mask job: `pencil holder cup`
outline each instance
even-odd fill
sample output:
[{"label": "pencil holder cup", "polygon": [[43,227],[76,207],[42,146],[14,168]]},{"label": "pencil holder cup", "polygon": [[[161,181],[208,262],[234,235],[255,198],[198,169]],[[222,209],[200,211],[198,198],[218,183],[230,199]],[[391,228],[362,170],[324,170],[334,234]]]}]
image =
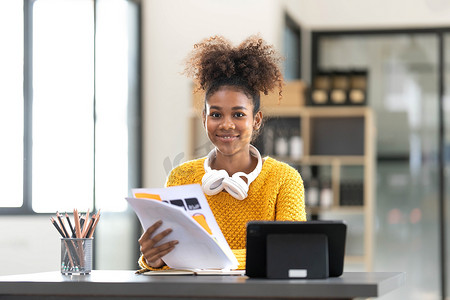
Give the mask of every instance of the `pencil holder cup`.
[{"label": "pencil holder cup", "polygon": [[61,273],[65,275],[86,275],[90,273],[92,269],[93,238],[61,238]]}]

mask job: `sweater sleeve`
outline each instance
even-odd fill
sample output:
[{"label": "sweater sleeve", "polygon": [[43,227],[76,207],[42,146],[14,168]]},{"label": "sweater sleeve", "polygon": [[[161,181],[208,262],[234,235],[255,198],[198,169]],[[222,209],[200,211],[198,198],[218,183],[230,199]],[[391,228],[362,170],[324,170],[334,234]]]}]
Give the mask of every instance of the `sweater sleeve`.
[{"label": "sweater sleeve", "polygon": [[232,251],[238,261],[239,264],[237,269],[241,270],[245,270],[246,262],[246,249],[232,249]]},{"label": "sweater sleeve", "polygon": [[170,268],[166,265],[165,265],[160,268],[154,268],[149,266],[146,261],[142,253],[138,261],[138,264],[141,269],[136,272],[138,274],[140,274],[148,271],[161,270],[169,269]]},{"label": "sweater sleeve", "polygon": [[306,217],[304,195],[304,188],[303,181],[298,171],[291,167],[287,167],[287,168],[283,177],[286,179],[282,182],[277,199],[276,210],[276,220],[285,221],[307,221]]}]

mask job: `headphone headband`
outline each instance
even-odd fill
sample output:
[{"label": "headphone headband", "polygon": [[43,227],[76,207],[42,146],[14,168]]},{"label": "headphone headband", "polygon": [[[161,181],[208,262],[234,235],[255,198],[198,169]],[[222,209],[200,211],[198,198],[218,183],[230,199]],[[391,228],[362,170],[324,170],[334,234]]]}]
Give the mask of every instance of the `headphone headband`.
[{"label": "headphone headband", "polygon": [[[204,162],[205,174],[202,179],[202,188],[205,194],[209,195],[213,195],[217,194],[224,189],[231,195],[238,200],[242,200],[246,198],[248,194],[249,185],[253,182],[262,170],[262,159],[258,150],[252,145],[250,145],[250,154],[254,156],[258,159],[257,165],[251,173],[247,174],[243,172],[237,172],[230,177],[225,170],[212,170],[210,166],[210,161],[216,153],[216,148],[211,151],[210,152]],[[246,182],[240,177],[245,177],[248,181]]]}]

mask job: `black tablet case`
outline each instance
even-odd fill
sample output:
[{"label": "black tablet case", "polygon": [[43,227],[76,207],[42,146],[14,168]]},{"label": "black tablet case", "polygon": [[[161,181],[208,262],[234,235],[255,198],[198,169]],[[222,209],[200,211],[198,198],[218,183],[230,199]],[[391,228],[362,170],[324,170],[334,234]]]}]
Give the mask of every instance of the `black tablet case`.
[{"label": "black tablet case", "polygon": [[[267,278],[267,261],[268,257],[267,252],[267,237],[270,235],[303,234],[321,234],[327,236],[328,250],[328,276],[333,277],[341,276],[343,272],[346,233],[347,227],[343,221],[314,221],[302,222],[280,221],[253,221],[248,223],[247,228],[247,243],[246,266],[246,275],[250,277],[261,278]],[[288,254],[296,256],[298,253],[294,249],[290,249]],[[284,255],[279,258],[290,263],[292,259],[283,259],[288,256]]]}]

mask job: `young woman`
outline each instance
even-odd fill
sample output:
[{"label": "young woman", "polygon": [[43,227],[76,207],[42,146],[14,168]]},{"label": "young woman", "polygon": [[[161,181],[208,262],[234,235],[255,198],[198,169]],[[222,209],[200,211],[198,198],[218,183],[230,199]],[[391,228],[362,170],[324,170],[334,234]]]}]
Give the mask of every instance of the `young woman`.
[{"label": "young woman", "polygon": [[[187,162],[173,169],[167,179],[166,185],[171,186],[197,183],[201,184],[212,211],[221,230],[239,262],[239,269],[245,269],[246,222],[253,220],[283,220],[306,221],[303,180],[295,169],[270,157],[261,158],[258,150],[250,143],[261,127],[263,117],[260,108],[260,93],[267,93],[278,87],[280,96],[283,80],[279,67],[280,57],[271,45],[267,45],[260,37],[252,36],[236,47],[222,37],[214,37],[207,39],[196,45],[188,58],[185,73],[195,81],[199,89],[205,90],[205,100],[203,114],[203,124],[209,139],[215,147],[206,157]],[[170,241],[154,246],[162,239],[170,234],[171,228],[157,234],[153,234],[162,223],[158,221],[144,233],[139,240],[142,254],[138,264],[145,269],[161,268],[165,266],[163,256],[175,248],[178,241]]]}]

